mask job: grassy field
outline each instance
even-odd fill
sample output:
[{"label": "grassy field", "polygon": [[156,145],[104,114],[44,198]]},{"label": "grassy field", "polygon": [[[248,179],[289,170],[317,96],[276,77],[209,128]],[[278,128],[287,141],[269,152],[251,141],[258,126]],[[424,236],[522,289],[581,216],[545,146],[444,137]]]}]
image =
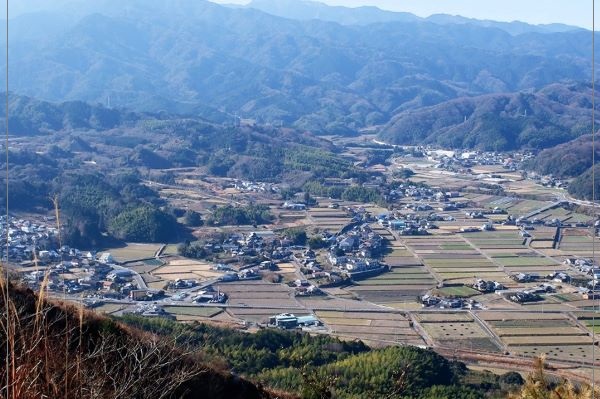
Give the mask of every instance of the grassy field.
[{"label": "grassy field", "polygon": [[149,244],[127,243],[125,247],[115,248],[111,248],[102,252],[107,252],[111,253],[116,260],[120,262],[124,262],[141,259],[152,258],[161,245],[159,244]]},{"label": "grassy field", "polygon": [[436,289],[435,292],[443,296],[465,297],[469,297],[481,294],[480,292],[470,287],[466,286],[451,286],[449,287],[444,287],[440,289]]}]

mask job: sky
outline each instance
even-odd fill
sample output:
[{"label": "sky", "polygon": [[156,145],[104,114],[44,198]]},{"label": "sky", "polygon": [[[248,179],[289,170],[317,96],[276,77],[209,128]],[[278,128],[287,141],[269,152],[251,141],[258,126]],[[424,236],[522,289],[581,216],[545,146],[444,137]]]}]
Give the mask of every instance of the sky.
[{"label": "sky", "polygon": [[[386,10],[410,12],[422,17],[426,17],[433,14],[440,13],[456,15],[480,19],[488,19],[508,22],[517,20],[534,24],[560,23],[592,29],[592,0],[319,0],[323,3],[352,7],[367,5],[376,6]],[[218,3],[225,3],[246,4],[250,0],[211,0]],[[600,1],[596,0],[596,10],[597,28],[600,27]]]}]

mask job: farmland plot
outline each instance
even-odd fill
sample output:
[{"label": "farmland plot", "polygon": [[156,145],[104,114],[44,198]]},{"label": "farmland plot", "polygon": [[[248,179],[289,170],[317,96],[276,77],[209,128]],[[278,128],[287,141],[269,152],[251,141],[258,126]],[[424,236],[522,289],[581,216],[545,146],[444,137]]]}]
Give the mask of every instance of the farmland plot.
[{"label": "farmland plot", "polygon": [[545,354],[552,358],[567,360],[591,360],[591,339],[586,331],[582,329],[564,313],[535,313],[513,312],[484,312],[477,313],[480,317],[486,321],[507,346],[509,351],[516,354],[527,356],[534,356]]},{"label": "farmland plot", "polygon": [[411,323],[406,317],[398,313],[368,312],[337,312],[327,311],[325,312],[316,312],[317,317],[322,320],[334,335],[347,339],[359,339],[377,346],[384,346],[402,344],[422,345],[424,343],[416,331],[412,328]]},{"label": "farmland plot", "polygon": [[460,313],[438,314],[420,314],[417,316],[420,324],[427,333],[439,346],[451,348],[459,348],[478,351],[495,352],[500,350],[484,329],[467,313]]}]

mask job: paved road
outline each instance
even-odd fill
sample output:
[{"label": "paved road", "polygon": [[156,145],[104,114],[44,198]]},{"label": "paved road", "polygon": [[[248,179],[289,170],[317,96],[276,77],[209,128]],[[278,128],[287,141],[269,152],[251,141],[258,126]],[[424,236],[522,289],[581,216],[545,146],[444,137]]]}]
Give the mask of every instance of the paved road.
[{"label": "paved road", "polygon": [[132,272],[133,274],[133,278],[135,281],[138,287],[138,289],[148,289],[148,286],[140,275],[140,274],[136,272],[136,271],[126,267],[116,265],[112,265],[113,269],[118,270],[128,270]]}]

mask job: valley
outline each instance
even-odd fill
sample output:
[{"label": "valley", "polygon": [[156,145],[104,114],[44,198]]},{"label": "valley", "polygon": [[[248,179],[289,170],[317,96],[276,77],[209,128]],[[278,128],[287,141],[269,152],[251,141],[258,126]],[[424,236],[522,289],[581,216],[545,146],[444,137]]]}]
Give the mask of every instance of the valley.
[{"label": "valley", "polygon": [[[190,228],[185,243],[175,241],[152,244],[127,243],[90,252],[58,252],[57,257],[25,262],[15,268],[35,291],[44,278],[49,279],[50,296],[83,303],[97,311],[117,317],[130,313],[153,317],[167,317],[184,323],[199,322],[252,331],[268,328],[301,329],[312,334],[327,334],[346,340],[360,340],[373,347],[412,345],[448,353],[470,364],[502,368],[514,361],[527,371],[533,357],[545,353],[556,374],[583,380],[598,357],[593,355],[592,344],[598,287],[595,283],[598,238],[593,239],[593,209],[567,195],[564,181],[523,173],[519,166],[531,159],[531,154],[446,150],[424,147],[391,147],[373,142],[332,138],[329,145],[341,148],[341,159],[355,165],[356,173],[369,177],[358,185],[353,178],[326,178],[289,196],[287,184],[218,177],[194,167],[166,169],[171,176],[169,184],[146,178],[140,183],[155,192],[165,206],[199,214],[204,225]],[[386,153],[381,163],[373,164],[368,159],[378,152]],[[225,218],[225,213],[242,209],[235,222]],[[258,209],[264,216],[249,216]],[[326,191],[334,197],[318,196]]]}]

